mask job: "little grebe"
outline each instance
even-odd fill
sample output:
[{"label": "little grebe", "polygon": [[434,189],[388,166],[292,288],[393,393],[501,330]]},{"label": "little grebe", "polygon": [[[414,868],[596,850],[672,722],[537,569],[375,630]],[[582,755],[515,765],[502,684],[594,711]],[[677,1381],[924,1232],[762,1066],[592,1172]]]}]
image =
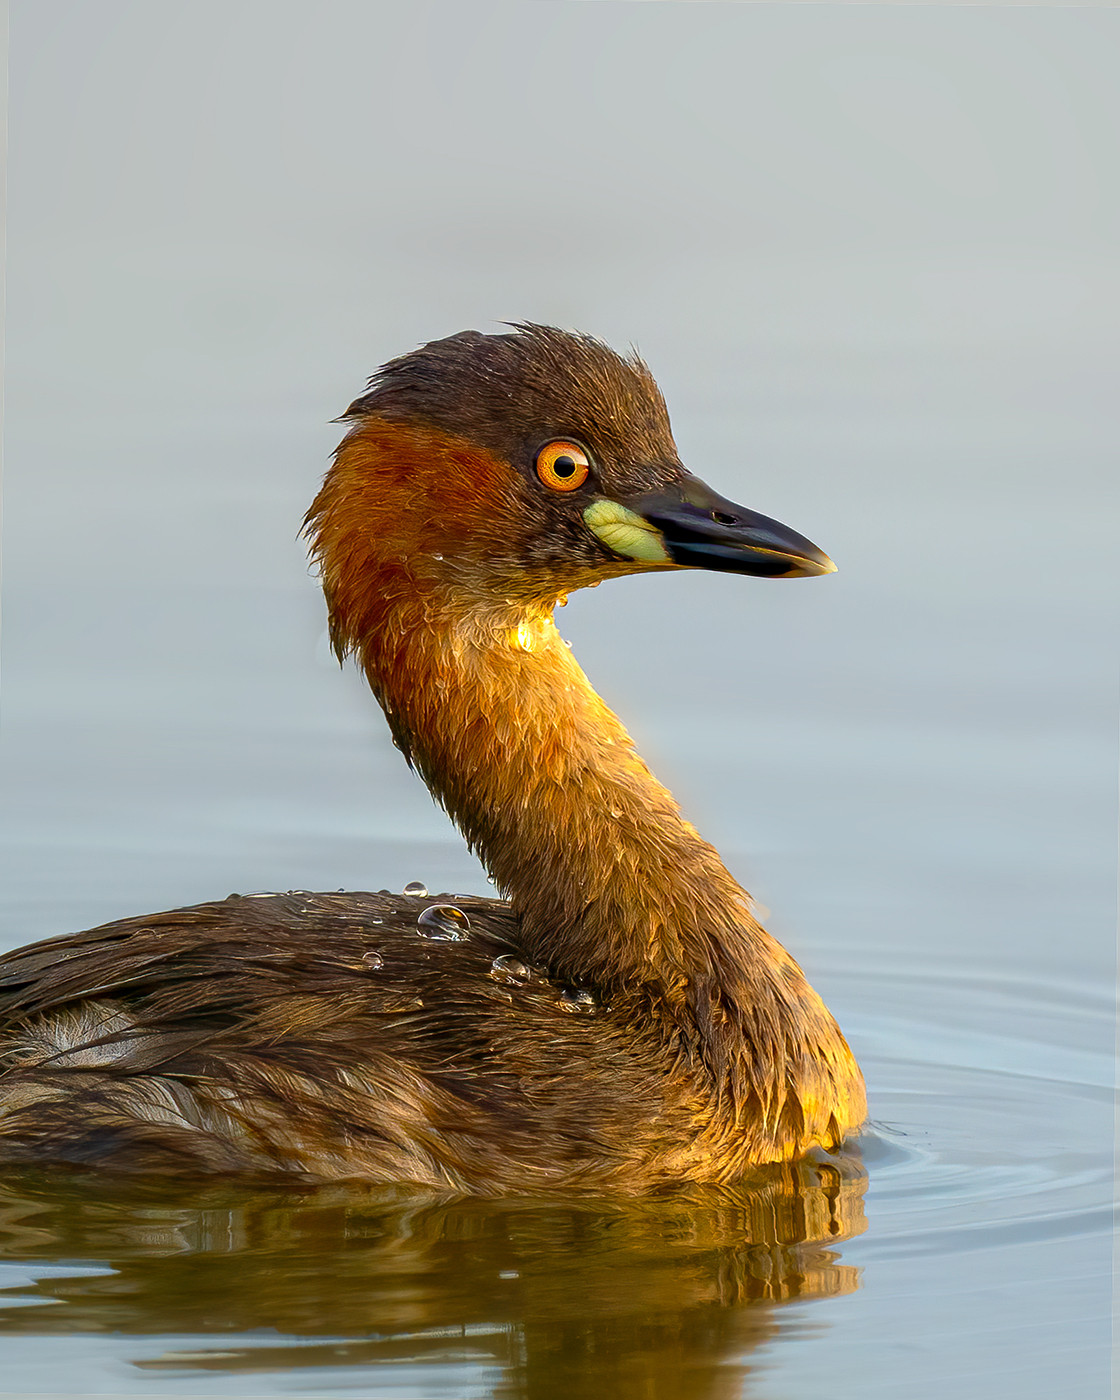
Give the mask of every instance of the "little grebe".
[{"label": "little grebe", "polygon": [[344,416],[350,427],[305,522],[325,590],[335,651],[357,656],[401,750],[477,851],[508,902],[413,892],[243,896],[114,924],[20,949],[0,959],[0,1162],[59,1162],[147,1172],[276,1172],[303,1179],[362,1178],[484,1193],[572,1187],[633,1191],[676,1180],[730,1182],[750,1167],[837,1146],[866,1116],[862,1077],[842,1033],[793,960],[756,922],[747,896],[638,757],[624,728],[593,690],[556,630],[551,613],[568,591],[632,572],[696,567],[774,577],[827,574],[833,563],[801,535],[718,496],[680,466],[662,396],[646,366],[589,338],[529,324],[507,334],[459,333],[386,364]]}]

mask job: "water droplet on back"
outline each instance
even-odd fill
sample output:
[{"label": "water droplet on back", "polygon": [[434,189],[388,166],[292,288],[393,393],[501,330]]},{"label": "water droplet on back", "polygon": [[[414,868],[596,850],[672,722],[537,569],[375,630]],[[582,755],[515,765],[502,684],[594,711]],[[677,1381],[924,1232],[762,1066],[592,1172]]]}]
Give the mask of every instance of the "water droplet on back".
[{"label": "water droplet on back", "polygon": [[417,881],[412,881],[405,885],[402,893],[407,896],[422,897],[427,897],[429,892],[425,885],[421,882]]},{"label": "water droplet on back", "polygon": [[370,970],[375,971],[384,967],[384,957],[378,950],[370,950],[363,954],[361,960],[363,965]]},{"label": "water droplet on back", "polygon": [[378,916],[370,916],[369,921],[370,925],[382,925],[384,921],[382,917]]},{"label": "water droplet on back", "polygon": [[530,980],[531,974],[529,967],[521,960],[510,954],[502,954],[493,960],[490,971],[492,977],[500,981],[510,983],[521,983]]},{"label": "water droplet on back", "polygon": [[586,989],[566,988],[561,991],[558,1004],[563,1011],[574,1014],[591,1014],[597,1009],[594,996]]},{"label": "water droplet on back", "polygon": [[452,941],[462,941],[470,935],[470,921],[464,912],[452,905],[434,905],[424,910],[417,918],[417,930],[424,937],[435,940]]}]

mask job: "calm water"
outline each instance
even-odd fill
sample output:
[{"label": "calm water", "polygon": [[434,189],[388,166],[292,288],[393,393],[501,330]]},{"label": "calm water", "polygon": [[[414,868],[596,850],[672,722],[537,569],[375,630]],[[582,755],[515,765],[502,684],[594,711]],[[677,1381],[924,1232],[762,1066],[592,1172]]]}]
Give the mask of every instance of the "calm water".
[{"label": "calm water", "polygon": [[294,1191],[209,1185],[192,1191],[26,1172],[0,1179],[0,1322],[8,1388],[148,1394],[638,1397],[811,1396],[833,1371],[832,1393],[933,1396],[952,1382],[966,1395],[1107,1394],[1110,1171],[1108,1132],[1111,994],[1020,972],[1013,978],[961,977],[933,964],[863,982],[838,972],[829,979],[871,1082],[874,1125],[849,1157],[776,1170],[733,1189],[693,1188],[638,1201],[579,1199],[483,1202],[352,1187]]},{"label": "calm water", "polygon": [[485,888],[484,876],[402,763],[370,698],[327,655],[321,604],[295,533],[338,431],[328,425],[379,362],[423,339],[508,316],[553,321],[640,345],[666,390],[684,462],[722,492],[805,532],[838,560],[837,576],[786,584],[693,574],[624,581],[572,599],[560,626],[657,771],[754,895],[838,1017],[867,1073],[873,1123],[849,1156],[716,1191],[640,1200],[460,1201],[369,1191],[171,1191],[30,1173],[0,1179],[0,1391],[42,1393],[543,1397],[986,1400],[1107,1395],[1115,951],[1115,481],[1116,11],[926,6],[293,4],[236,0],[182,6],[13,4],[0,798],[0,946],[249,889]]}]

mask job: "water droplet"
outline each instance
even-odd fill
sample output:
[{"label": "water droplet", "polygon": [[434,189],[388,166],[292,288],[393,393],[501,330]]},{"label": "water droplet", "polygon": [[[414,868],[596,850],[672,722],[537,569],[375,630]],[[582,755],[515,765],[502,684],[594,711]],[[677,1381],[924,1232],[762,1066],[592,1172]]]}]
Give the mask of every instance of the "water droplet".
[{"label": "water droplet", "polygon": [[566,988],[560,992],[559,1003],[560,1009],[566,1012],[576,1014],[590,1014],[596,1010],[596,1004],[594,996],[585,989]]},{"label": "water droplet", "polygon": [[503,954],[494,959],[491,966],[491,975],[498,980],[509,983],[520,983],[530,980],[531,972],[528,966],[521,960],[510,954]]},{"label": "water droplet", "polygon": [[509,1270],[499,1271],[499,1278],[505,1280],[516,1279],[520,1277],[519,1271]]},{"label": "water droplet", "polygon": [[384,957],[378,950],[371,950],[362,955],[361,960],[364,966],[373,971],[380,970],[384,965]]},{"label": "water droplet", "polygon": [[405,885],[402,893],[407,896],[419,897],[424,898],[428,896],[429,891],[423,883],[418,881],[412,881]]},{"label": "water droplet", "polygon": [[619,819],[622,815],[621,810],[617,809],[610,809],[610,817],[615,820]]},{"label": "water droplet", "polygon": [[435,553],[431,557],[436,561],[443,562],[444,556],[439,553]]},{"label": "water droplet", "polygon": [[370,916],[369,921],[370,925],[382,925],[384,921],[382,917],[378,916]]},{"label": "water droplet", "polygon": [[452,905],[434,905],[424,910],[417,918],[417,930],[423,936],[430,939],[448,941],[461,941],[468,937],[470,929],[470,921],[465,913]]}]

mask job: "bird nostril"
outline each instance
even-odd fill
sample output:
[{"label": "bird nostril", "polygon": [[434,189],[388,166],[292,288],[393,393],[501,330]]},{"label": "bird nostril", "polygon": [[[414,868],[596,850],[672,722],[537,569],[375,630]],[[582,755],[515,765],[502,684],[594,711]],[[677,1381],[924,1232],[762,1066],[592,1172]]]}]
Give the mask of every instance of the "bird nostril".
[{"label": "bird nostril", "polygon": [[725,525],[732,525],[737,523],[736,517],[730,514],[716,510],[710,511],[710,517],[713,522]]}]

